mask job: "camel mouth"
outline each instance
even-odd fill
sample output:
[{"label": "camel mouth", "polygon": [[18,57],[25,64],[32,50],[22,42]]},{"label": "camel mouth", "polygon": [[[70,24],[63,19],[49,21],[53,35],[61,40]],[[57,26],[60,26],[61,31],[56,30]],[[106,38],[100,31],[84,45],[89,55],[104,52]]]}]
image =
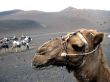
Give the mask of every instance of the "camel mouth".
[{"label": "camel mouth", "polygon": [[36,70],[36,69],[41,70],[52,68],[53,67],[52,63],[54,62],[46,62],[40,63],[33,61],[32,64],[32,68]]},{"label": "camel mouth", "polygon": [[33,63],[32,64],[32,68],[35,70],[43,70],[53,68],[53,66],[51,65],[41,64],[37,65]]},{"label": "camel mouth", "polygon": [[32,67],[33,69],[37,69],[44,68],[46,66],[43,64],[38,64],[34,62],[32,62]]},{"label": "camel mouth", "polygon": [[43,65],[32,65],[33,69],[41,69],[46,67]]}]

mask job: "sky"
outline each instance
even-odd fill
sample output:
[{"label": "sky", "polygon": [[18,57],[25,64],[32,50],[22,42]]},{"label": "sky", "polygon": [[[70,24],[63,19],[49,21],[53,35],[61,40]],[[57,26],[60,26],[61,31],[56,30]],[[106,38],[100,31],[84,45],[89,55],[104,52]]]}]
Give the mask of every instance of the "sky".
[{"label": "sky", "polygon": [[110,10],[110,0],[0,0],[0,11],[4,11],[16,9],[29,10],[38,10],[48,12],[53,12],[60,11],[70,6],[71,6],[78,9],[93,9],[106,10]]}]

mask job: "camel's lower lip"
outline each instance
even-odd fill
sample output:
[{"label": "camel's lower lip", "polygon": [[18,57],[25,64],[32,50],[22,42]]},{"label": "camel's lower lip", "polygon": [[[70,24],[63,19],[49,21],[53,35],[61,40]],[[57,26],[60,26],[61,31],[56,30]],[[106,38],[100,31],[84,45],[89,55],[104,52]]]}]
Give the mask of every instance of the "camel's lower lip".
[{"label": "camel's lower lip", "polygon": [[41,64],[43,65],[35,65],[37,66],[33,65],[35,66],[32,65],[32,68],[35,70],[43,70],[51,68],[53,68],[53,66],[52,65],[48,66],[49,65],[45,65]]},{"label": "camel's lower lip", "polygon": [[34,68],[39,68],[43,65],[38,64],[34,62],[32,64],[33,69]]},{"label": "camel's lower lip", "polygon": [[42,65],[32,65],[32,67],[34,70],[39,69],[41,69],[45,67]]},{"label": "camel's lower lip", "polygon": [[33,69],[39,69],[47,67],[45,64],[38,64],[34,62],[32,62],[32,65]]}]

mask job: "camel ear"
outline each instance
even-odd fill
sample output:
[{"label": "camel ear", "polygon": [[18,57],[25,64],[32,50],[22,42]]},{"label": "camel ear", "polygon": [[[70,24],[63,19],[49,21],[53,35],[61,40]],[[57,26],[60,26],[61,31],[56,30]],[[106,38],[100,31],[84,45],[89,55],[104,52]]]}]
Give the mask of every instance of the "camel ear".
[{"label": "camel ear", "polygon": [[94,39],[94,47],[95,47],[103,41],[104,33],[100,32],[98,33],[97,33]]}]

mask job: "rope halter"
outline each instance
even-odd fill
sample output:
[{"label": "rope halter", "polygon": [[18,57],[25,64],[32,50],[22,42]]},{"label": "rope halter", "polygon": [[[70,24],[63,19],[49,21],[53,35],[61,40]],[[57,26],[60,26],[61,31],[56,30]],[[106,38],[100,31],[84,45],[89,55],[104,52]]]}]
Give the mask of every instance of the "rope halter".
[{"label": "rope halter", "polygon": [[[74,32],[67,34],[63,39],[62,37],[62,42],[65,52],[61,53],[61,56],[65,56],[70,55],[70,56],[74,55],[72,56],[79,55],[83,55],[83,56],[91,54],[95,52],[98,48],[98,47],[99,46],[95,47],[96,48],[91,51],[87,52],[89,48],[88,43],[86,39],[82,34],[80,31],[76,31],[78,32]],[[86,46],[85,47],[85,52],[80,54],[68,54],[67,49],[67,40],[71,37],[77,34],[80,38],[83,42],[84,42]],[[92,32],[91,35],[93,35]]]}]

